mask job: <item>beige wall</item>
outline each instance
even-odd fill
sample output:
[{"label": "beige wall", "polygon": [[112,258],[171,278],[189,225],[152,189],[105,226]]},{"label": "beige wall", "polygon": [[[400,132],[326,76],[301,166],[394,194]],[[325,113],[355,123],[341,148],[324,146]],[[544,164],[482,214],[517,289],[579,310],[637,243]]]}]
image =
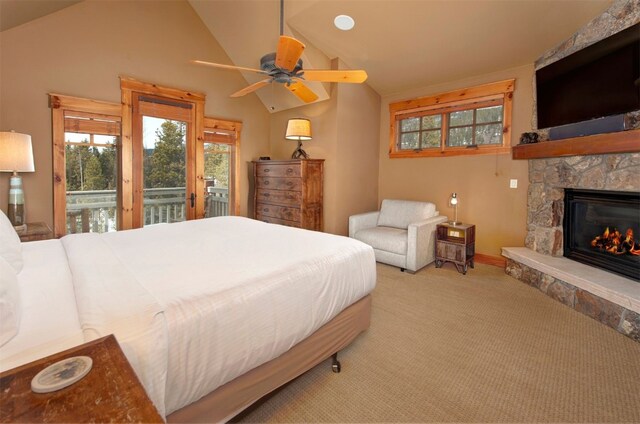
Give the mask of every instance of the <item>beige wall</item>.
[{"label": "beige wall", "polygon": [[[232,100],[228,96],[247,84],[238,72],[214,70],[189,64],[188,60],[197,59],[231,63],[227,56],[186,1],[164,1],[160,2],[88,0],[18,27],[0,33],[0,130],[5,131],[12,129],[32,135],[36,173],[23,175],[26,197],[27,220],[52,223],[52,160],[51,117],[47,94],[51,92],[114,102],[120,102],[119,76],[124,75],[148,82],[205,93],[207,97],[205,113],[210,116],[243,121],[241,152],[240,191],[241,214],[247,214],[249,205],[249,163],[252,159],[269,154],[269,113],[254,95]],[[6,212],[9,174],[0,174],[0,208]]]},{"label": "beige wall", "polygon": [[380,96],[366,84],[346,84],[332,84],[330,100],[272,114],[271,122],[271,159],[289,159],[298,142],[285,140],[284,136],[288,119],[295,117],[303,117],[311,119],[313,139],[302,145],[311,158],[325,158],[324,171],[324,232],[344,235],[348,235],[348,217],[352,214],[376,209],[378,186],[378,152],[377,147],[379,122]]},{"label": "beige wall", "polygon": [[[439,158],[390,159],[388,155],[389,141],[389,103],[506,79],[515,78],[516,82],[513,103],[512,128],[512,145],[516,145],[522,132],[531,131],[531,120],[533,105],[533,94],[532,90],[533,64],[489,74],[398,94],[382,98],[379,145],[380,162],[379,173],[379,201],[386,198],[430,201],[436,204],[440,213],[453,218],[453,209],[447,205],[451,192],[457,192],[459,196],[458,218],[464,222],[476,224],[476,253],[499,257],[503,246],[523,246],[526,233],[528,174],[528,161],[513,161],[509,155],[464,156]],[[509,189],[509,179],[518,179],[518,189]]]}]

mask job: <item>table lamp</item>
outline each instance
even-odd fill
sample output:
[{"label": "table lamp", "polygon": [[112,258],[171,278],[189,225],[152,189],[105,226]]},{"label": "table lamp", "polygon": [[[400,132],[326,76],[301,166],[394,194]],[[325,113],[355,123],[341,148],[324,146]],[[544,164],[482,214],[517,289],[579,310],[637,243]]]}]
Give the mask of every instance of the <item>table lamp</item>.
[{"label": "table lamp", "polygon": [[298,141],[298,146],[292,155],[292,159],[297,159],[301,158],[308,159],[308,155],[302,148],[302,140],[312,140],[310,119],[300,118],[293,118],[288,121],[285,138],[289,140],[294,140]]},{"label": "table lamp", "polygon": [[10,183],[8,209],[8,218],[17,230],[21,230],[25,228],[24,193],[22,189],[22,179],[17,172],[35,172],[31,139],[30,135],[13,132],[0,132],[0,172],[12,172],[10,179]]},{"label": "table lamp", "polygon": [[456,192],[452,193],[449,199],[449,203],[454,209],[454,219],[453,221],[449,221],[449,224],[454,225],[454,226],[460,224],[457,219],[457,207],[459,200]]}]

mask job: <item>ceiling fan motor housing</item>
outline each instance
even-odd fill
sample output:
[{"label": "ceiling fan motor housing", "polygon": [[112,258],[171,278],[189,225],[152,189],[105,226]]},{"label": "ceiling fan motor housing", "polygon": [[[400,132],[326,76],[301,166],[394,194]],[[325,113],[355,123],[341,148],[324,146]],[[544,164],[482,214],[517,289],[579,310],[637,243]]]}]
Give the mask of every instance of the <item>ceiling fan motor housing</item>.
[{"label": "ceiling fan motor housing", "polygon": [[298,76],[302,76],[297,74],[302,71],[303,65],[302,59],[299,59],[296,64],[295,68],[291,71],[279,67],[275,65],[276,52],[272,52],[274,53],[269,53],[263,56],[260,61],[260,68],[274,78],[275,81],[281,83],[287,83],[291,82],[291,77]]}]

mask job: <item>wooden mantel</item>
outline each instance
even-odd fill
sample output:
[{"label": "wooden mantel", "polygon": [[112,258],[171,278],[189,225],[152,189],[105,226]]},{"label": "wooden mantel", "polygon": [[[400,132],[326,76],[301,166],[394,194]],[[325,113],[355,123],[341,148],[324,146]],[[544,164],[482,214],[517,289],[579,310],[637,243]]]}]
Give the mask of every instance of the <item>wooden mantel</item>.
[{"label": "wooden mantel", "polygon": [[514,160],[523,159],[533,159],[566,156],[587,155],[640,152],[640,129],[620,132],[595,135],[571,138],[553,141],[547,141],[530,144],[523,144],[512,147],[512,157]]}]

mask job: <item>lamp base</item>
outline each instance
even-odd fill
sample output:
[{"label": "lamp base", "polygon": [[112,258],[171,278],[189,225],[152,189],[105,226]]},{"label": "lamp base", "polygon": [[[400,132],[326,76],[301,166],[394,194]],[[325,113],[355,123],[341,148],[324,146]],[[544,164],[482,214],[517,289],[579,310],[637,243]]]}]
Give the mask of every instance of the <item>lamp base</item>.
[{"label": "lamp base", "polygon": [[459,225],[463,223],[459,221],[448,221],[448,224],[454,226]]},{"label": "lamp base", "polygon": [[14,224],[14,229],[18,234],[22,234],[22,233],[26,232],[27,228],[27,224],[21,224],[23,225],[19,225],[15,226]]},{"label": "lamp base", "polygon": [[293,152],[291,158],[294,159],[308,159],[309,157],[307,153],[302,149],[302,144],[299,140],[297,149]]}]

